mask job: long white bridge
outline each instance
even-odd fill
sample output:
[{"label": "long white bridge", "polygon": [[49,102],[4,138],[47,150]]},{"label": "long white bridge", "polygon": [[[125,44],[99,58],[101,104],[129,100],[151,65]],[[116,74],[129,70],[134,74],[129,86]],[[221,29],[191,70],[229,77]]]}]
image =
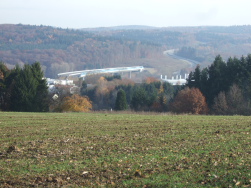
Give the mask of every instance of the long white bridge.
[{"label": "long white bridge", "polygon": [[99,69],[85,70],[69,72],[60,73],[59,72],[58,77],[62,76],[71,77],[75,77],[82,78],[88,75],[96,74],[109,73],[129,72],[130,72],[130,79],[131,77],[131,72],[138,72],[136,71],[142,72],[144,68],[143,66],[134,66],[132,67],[125,67],[109,68]]}]

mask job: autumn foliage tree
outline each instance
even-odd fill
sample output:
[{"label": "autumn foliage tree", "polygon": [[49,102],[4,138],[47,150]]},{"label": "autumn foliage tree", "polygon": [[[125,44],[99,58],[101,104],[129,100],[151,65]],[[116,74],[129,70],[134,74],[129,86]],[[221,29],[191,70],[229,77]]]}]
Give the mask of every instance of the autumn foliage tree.
[{"label": "autumn foliage tree", "polygon": [[203,114],[207,113],[208,109],[205,97],[203,95],[199,89],[197,88],[190,88],[186,87],[186,88],[180,91],[174,99],[174,101],[171,105],[171,109],[173,112],[180,113],[186,113],[199,114]]},{"label": "autumn foliage tree", "polygon": [[147,77],[144,81],[145,83],[150,84],[155,82],[159,82],[157,81],[159,80],[153,77]]},{"label": "autumn foliage tree", "polygon": [[167,103],[168,101],[167,97],[164,92],[164,88],[162,84],[158,92],[158,95],[155,102],[153,104],[152,108],[154,111],[158,111],[160,112],[165,111],[167,107]]},{"label": "autumn foliage tree", "polygon": [[92,108],[92,104],[88,97],[84,96],[81,96],[77,94],[73,94],[75,95],[65,97],[62,104],[60,108],[60,111],[69,112],[89,112]]}]

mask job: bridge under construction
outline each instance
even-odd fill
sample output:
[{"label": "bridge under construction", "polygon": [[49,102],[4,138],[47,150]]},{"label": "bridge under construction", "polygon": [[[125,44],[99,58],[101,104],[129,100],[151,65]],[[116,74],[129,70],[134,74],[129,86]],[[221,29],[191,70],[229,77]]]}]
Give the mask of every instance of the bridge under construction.
[{"label": "bridge under construction", "polygon": [[74,77],[83,78],[88,75],[101,74],[112,73],[129,72],[130,74],[130,79],[131,77],[131,72],[141,72],[145,69],[144,68],[143,66],[134,66],[130,67],[125,67],[109,68],[99,69],[85,70],[69,72],[59,73],[58,76],[59,77],[65,76],[68,80],[68,77]]}]

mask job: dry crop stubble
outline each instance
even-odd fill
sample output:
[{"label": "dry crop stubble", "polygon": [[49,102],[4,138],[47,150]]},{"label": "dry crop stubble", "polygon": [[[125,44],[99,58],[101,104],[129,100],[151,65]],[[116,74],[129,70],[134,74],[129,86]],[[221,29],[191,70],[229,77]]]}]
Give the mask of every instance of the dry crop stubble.
[{"label": "dry crop stubble", "polygon": [[10,113],[0,112],[1,141],[0,156],[0,187],[32,187],[36,186],[43,187],[65,186],[72,187],[97,187],[101,186],[112,187],[206,187],[240,186],[245,187],[250,186],[251,177],[250,173],[251,155],[250,135],[251,121],[250,117],[234,116],[193,116],[185,115],[179,116],[167,114],[148,114],[88,113]]}]

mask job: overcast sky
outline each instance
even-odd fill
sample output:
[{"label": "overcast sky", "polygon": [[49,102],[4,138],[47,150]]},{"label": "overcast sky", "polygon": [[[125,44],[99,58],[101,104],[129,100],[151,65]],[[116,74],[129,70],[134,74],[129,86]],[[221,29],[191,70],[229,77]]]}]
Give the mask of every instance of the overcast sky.
[{"label": "overcast sky", "polygon": [[0,24],[7,23],[16,24],[47,25],[65,28],[77,28],[100,27],[127,25],[143,25],[163,27],[174,26],[209,26],[222,25],[226,26],[233,25],[251,25],[251,0],[0,0]]}]

